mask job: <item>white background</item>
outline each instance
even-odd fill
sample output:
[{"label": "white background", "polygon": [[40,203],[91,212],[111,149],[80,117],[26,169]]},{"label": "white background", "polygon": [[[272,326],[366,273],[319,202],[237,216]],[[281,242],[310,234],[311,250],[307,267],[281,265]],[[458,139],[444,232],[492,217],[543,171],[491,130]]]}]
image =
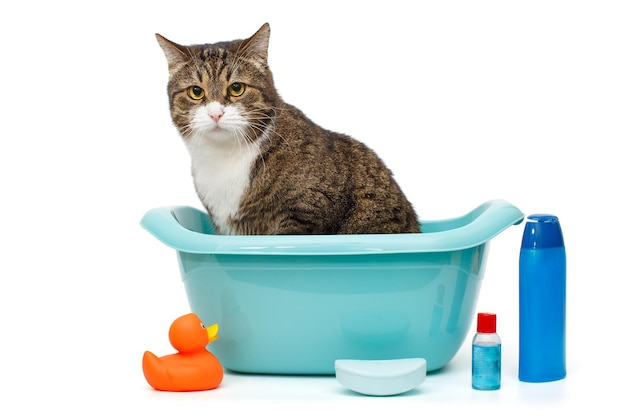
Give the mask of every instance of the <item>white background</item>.
[{"label": "white background", "polygon": [[[242,415],[244,411],[296,415],[308,411],[421,415],[427,412],[457,410],[464,415],[502,411],[511,414],[606,410],[603,414],[623,415],[623,366],[624,152],[626,101],[626,9],[620,1],[562,1],[315,2],[233,1],[70,2],[9,2],[0,14],[1,70],[0,177],[2,182],[0,214],[0,415],[62,415]],[[398,397],[376,398],[353,395],[330,377],[248,376],[227,373],[218,390],[195,393],[164,393],[151,390],[140,371],[143,351],[173,353],[166,334],[172,320],[189,311],[174,252],[157,241],[138,225],[142,214],[152,207],[174,204],[199,205],[192,187],[187,153],[170,121],[166,94],[167,66],[153,33],[157,32],[179,43],[203,43],[251,36],[266,20],[272,27],[269,58],[281,96],[327,128],[350,134],[374,148],[388,164],[423,219],[455,217],[490,199],[504,198],[528,214],[545,211],[560,216],[568,254],[567,379],[549,384],[524,384],[517,380],[517,262],[523,226],[512,227],[493,239],[477,310],[498,313],[498,331],[503,341],[502,389],[495,392],[474,392],[470,386],[470,338],[445,370],[429,376],[419,389]]]}]

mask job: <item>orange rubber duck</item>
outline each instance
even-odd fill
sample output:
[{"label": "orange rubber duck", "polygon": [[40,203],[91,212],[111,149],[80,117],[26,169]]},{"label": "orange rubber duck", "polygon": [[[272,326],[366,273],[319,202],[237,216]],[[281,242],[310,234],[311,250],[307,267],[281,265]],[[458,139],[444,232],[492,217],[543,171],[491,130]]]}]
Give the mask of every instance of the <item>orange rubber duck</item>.
[{"label": "orange rubber duck", "polygon": [[215,356],[206,349],[207,345],[218,338],[218,324],[206,327],[193,312],[176,319],[169,328],[169,339],[172,346],[176,349],[178,353],[158,357],[149,351],[145,351],[142,362],[144,375],[147,381],[154,389],[162,391],[193,391],[210,390],[219,386],[222,381],[224,372],[221,364]]}]

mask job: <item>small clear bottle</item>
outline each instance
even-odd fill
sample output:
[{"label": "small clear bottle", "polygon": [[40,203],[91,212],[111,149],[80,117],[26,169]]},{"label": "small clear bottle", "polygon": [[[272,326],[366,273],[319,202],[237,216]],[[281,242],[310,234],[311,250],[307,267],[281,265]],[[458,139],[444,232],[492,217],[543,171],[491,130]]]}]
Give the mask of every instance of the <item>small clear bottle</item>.
[{"label": "small clear bottle", "polygon": [[472,388],[479,390],[496,390],[500,389],[501,381],[501,340],[499,336],[496,332],[496,315],[491,313],[479,313],[477,323],[477,332],[474,337],[472,343]]}]

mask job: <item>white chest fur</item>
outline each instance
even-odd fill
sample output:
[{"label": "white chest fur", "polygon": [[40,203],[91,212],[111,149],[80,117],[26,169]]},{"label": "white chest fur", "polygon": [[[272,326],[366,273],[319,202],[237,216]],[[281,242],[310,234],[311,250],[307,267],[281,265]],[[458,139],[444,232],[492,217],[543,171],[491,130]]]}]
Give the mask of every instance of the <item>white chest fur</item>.
[{"label": "white chest fur", "polygon": [[233,231],[229,224],[228,219],[236,216],[242,196],[249,185],[249,176],[251,168],[258,155],[258,145],[246,143],[235,146],[219,146],[211,142],[199,143],[188,146],[191,157],[195,188],[201,201],[210,211],[213,217],[213,221],[222,234],[232,234]]}]

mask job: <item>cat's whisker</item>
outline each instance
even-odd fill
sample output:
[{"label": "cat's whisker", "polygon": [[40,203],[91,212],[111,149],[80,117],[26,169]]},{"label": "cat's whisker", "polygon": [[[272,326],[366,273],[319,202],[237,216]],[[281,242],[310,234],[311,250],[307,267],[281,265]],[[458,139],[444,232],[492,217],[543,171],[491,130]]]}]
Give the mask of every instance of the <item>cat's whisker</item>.
[{"label": "cat's whisker", "polygon": [[[272,121],[270,128],[271,130],[267,133],[270,133],[268,137],[270,141],[272,136],[275,136],[282,140],[287,146],[291,146],[288,139],[279,133],[275,128],[275,121],[286,108],[273,106],[262,109],[258,109],[259,112],[267,110],[271,111],[274,114],[271,116],[269,116],[264,113],[262,113],[264,117],[269,117]],[[251,113],[255,113],[252,110]]]},{"label": "cat's whisker", "polygon": [[243,146],[248,147],[248,142],[245,131],[245,127],[240,126],[236,126],[234,130],[236,140],[239,146],[239,153],[243,152]]},{"label": "cat's whisker", "polygon": [[[240,125],[236,125],[233,130],[237,141],[240,147],[239,151],[242,152],[242,146],[244,146],[249,150],[254,150],[257,155],[257,157],[261,159],[261,164],[265,170],[265,161],[263,155],[260,150],[260,147],[256,147],[252,144],[254,144],[255,140],[248,132],[247,126]],[[257,129],[251,125],[247,125],[253,129]]]},{"label": "cat's whisker", "polygon": [[268,140],[270,140],[271,142],[272,137],[276,137],[281,140],[289,147],[291,147],[291,145],[288,139],[281,134],[274,128],[274,124],[273,123],[269,132],[268,130]]},{"label": "cat's whisker", "polygon": [[[257,158],[260,158],[263,169],[265,170],[265,160],[262,151],[261,152],[262,147],[259,146],[255,147]],[[246,144],[249,148],[254,146],[253,143],[254,143],[254,139],[247,134],[244,129],[243,133],[244,139],[246,142]],[[256,128],[251,125],[249,126],[254,129]],[[261,131],[261,135],[263,135],[263,130],[259,130]]]},{"label": "cat's whisker", "polygon": [[180,126],[179,130],[183,139],[188,140],[193,133],[194,131],[190,124],[188,124]]}]

